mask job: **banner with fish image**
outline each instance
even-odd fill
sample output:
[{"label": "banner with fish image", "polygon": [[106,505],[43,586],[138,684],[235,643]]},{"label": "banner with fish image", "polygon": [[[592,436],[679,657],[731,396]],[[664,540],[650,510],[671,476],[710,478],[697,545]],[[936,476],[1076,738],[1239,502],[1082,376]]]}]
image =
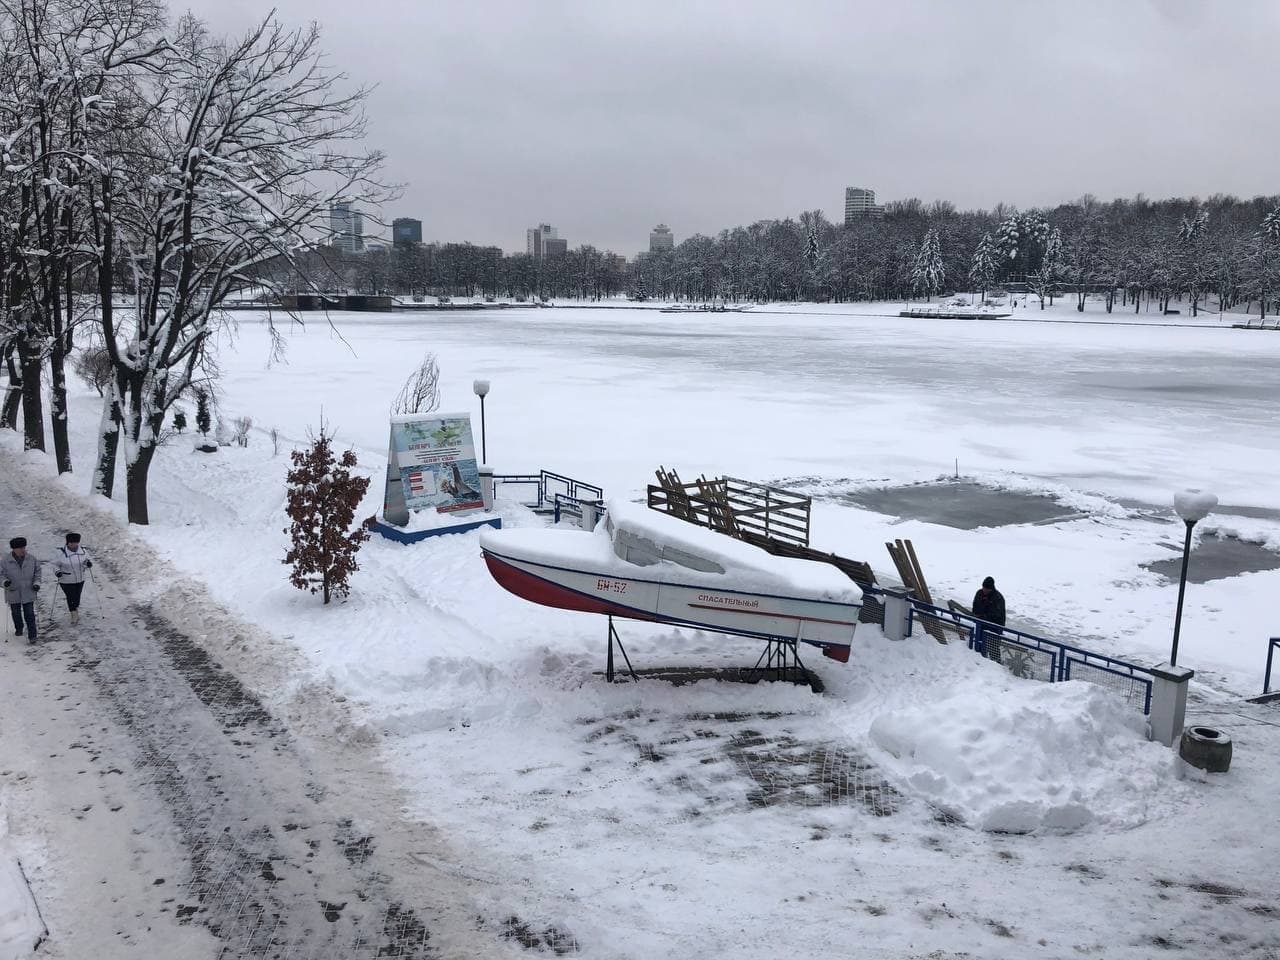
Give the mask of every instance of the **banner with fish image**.
[{"label": "banner with fish image", "polygon": [[469,414],[431,414],[396,415],[392,417],[384,514],[389,523],[408,524],[410,511],[433,509],[440,513],[459,513],[483,508],[479,475]]}]

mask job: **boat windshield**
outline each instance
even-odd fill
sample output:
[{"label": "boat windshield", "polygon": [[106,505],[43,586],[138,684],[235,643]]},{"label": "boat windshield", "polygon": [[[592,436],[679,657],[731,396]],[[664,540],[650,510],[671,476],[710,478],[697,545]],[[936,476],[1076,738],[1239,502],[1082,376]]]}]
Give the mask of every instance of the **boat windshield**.
[{"label": "boat windshield", "polygon": [[696,554],[684,548],[658,542],[625,529],[612,529],[614,552],[620,559],[641,566],[649,566],[665,561],[699,572],[723,574],[726,570],[721,564],[710,558]]}]

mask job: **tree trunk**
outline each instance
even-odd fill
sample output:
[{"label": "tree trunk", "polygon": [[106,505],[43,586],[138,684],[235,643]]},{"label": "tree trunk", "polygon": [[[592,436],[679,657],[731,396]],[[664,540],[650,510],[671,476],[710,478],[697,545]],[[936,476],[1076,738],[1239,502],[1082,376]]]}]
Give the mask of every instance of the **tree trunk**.
[{"label": "tree trunk", "polygon": [[102,495],[110,499],[113,495],[121,418],[113,396],[109,396],[104,399],[98,438],[97,463],[94,473],[91,489],[91,493]]},{"label": "tree trunk", "polygon": [[50,356],[51,406],[51,423],[58,474],[72,473],[72,462],[69,444],[67,399],[65,369],[65,358],[60,337],[56,338]]},{"label": "tree trunk", "polygon": [[127,519],[130,524],[149,525],[148,506],[148,473],[156,448],[153,442],[137,448],[136,457],[126,465]]},{"label": "tree trunk", "polygon": [[8,370],[9,382],[3,402],[3,407],[0,411],[0,428],[17,429],[18,415],[22,397],[21,375],[19,367],[11,353],[6,359]]},{"label": "tree trunk", "polygon": [[42,365],[38,352],[33,356],[25,356],[21,357],[24,442],[24,449],[28,450],[37,449],[43,452],[46,448],[45,443],[43,417],[43,401],[41,393]]}]

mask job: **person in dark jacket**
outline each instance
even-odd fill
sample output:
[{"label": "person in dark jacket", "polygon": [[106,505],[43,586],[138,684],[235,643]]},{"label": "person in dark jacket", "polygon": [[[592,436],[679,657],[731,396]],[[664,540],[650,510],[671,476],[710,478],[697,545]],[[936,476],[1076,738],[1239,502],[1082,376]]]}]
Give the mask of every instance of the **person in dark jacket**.
[{"label": "person in dark jacket", "polygon": [[37,642],[37,627],[35,613],[35,602],[40,586],[41,571],[38,560],[27,554],[27,542],[25,538],[15,537],[9,541],[10,552],[0,558],[0,578],[3,584],[5,601],[9,604],[17,636],[24,636],[24,620],[29,643]]},{"label": "person in dark jacket", "polygon": [[[973,616],[984,622],[977,625],[978,650],[990,659],[1003,663],[1001,643],[997,638],[1002,632],[999,627],[1004,625],[1006,618],[1005,601],[1003,595],[996,589],[994,580],[990,575],[983,580],[981,589],[975,594],[972,607]],[[996,624],[1000,626],[990,626],[986,624]]]},{"label": "person in dark jacket", "polygon": [[983,580],[981,589],[975,594],[972,606],[973,616],[985,621],[1003,626],[1006,621],[1005,599],[1001,593],[996,589],[994,580],[990,575]]}]

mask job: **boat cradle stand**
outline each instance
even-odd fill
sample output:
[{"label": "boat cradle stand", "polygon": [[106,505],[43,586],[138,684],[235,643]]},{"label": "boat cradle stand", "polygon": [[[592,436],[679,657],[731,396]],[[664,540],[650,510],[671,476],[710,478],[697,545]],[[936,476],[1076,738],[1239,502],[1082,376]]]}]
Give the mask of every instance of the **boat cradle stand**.
[{"label": "boat cradle stand", "polygon": [[614,647],[615,641],[625,661],[632,680],[639,680],[637,676],[614,625],[613,617],[611,614],[608,618],[608,648],[606,668],[606,680],[610,683],[614,682],[615,673],[614,664]]},{"label": "boat cradle stand", "polygon": [[[738,680],[753,683],[763,679],[807,684],[817,692],[821,692],[821,681],[806,668],[799,655],[797,641],[783,638],[769,638],[763,651],[752,668],[742,668]],[[614,618],[610,615],[608,619],[608,644],[605,676],[608,683],[615,682],[614,646],[621,653],[631,680],[636,681],[640,679],[630,660],[614,623]],[[758,639],[758,635],[736,634],[729,631],[704,631]]]}]

